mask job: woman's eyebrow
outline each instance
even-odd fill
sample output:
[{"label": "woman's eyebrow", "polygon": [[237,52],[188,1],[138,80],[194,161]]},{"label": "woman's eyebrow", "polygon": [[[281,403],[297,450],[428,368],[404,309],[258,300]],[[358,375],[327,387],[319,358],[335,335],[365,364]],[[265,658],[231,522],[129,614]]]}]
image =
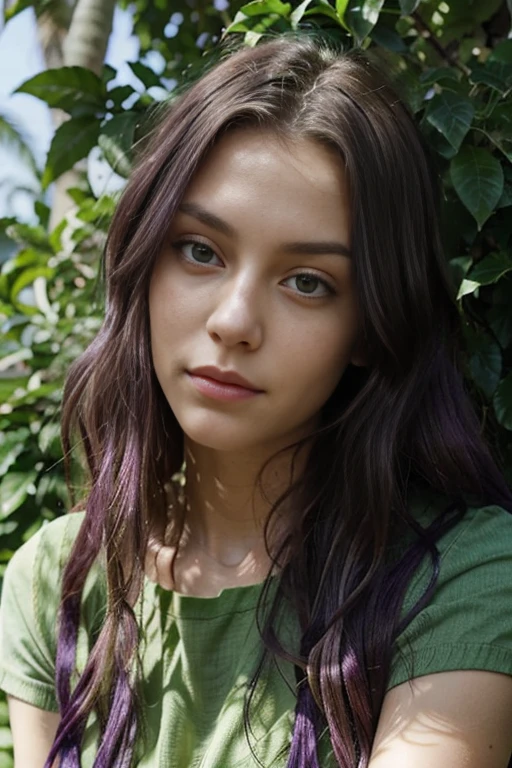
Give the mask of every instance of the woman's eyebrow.
[{"label": "woman's eyebrow", "polygon": [[282,250],[288,253],[310,255],[314,255],[335,254],[350,258],[351,254],[350,249],[343,243],[335,241],[316,242],[310,241],[285,243],[282,247]]},{"label": "woman's eyebrow", "polygon": [[236,233],[235,229],[229,224],[219,217],[196,203],[181,203],[179,206],[178,211],[192,216],[206,225],[211,227],[226,235],[226,236],[233,237]]},{"label": "woman's eyebrow", "polygon": [[[347,257],[351,256],[350,248],[343,243],[335,241],[316,242],[310,241],[298,241],[283,244],[281,248],[284,252],[291,253],[309,255],[336,254]],[[236,234],[236,230],[224,220],[197,203],[188,202],[180,204],[178,211],[192,216],[204,224],[213,228],[225,235],[233,238]]]}]

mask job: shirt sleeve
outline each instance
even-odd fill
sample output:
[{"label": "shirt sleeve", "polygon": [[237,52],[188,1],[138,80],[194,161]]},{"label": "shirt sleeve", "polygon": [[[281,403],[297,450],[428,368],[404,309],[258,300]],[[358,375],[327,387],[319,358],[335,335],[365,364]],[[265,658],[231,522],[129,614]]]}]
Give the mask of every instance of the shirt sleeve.
[{"label": "shirt sleeve", "polygon": [[[492,671],[512,675],[512,514],[497,506],[470,508],[463,519],[437,543],[440,554],[440,572],[434,594],[427,606],[413,619],[396,641],[391,666],[388,690],[412,678],[439,672],[470,669]],[[424,563],[411,585],[404,600],[404,613],[410,609],[423,594],[431,573],[431,563]]]},{"label": "shirt sleeve", "polygon": [[[69,527],[76,527],[79,515],[66,515],[47,524],[16,551],[7,566],[4,576],[0,606],[0,688],[10,695],[45,710],[59,712],[55,688],[55,667],[57,632],[57,619],[61,588],[63,542]],[[70,526],[70,518],[75,518]]]}]

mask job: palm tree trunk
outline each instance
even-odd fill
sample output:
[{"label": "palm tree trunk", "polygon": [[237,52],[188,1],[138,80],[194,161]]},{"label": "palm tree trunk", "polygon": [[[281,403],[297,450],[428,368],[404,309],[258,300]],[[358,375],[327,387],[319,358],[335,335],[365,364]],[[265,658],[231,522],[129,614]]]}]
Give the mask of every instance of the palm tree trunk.
[{"label": "palm tree trunk", "polygon": [[[112,30],[115,0],[77,0],[70,21],[68,31],[62,42],[62,59],[61,66],[79,66],[88,68],[97,74],[101,74],[109,38]],[[77,185],[77,173],[71,169],[56,180],[49,225],[50,231],[55,227],[75,204],[67,194],[67,189]],[[56,123],[60,124],[65,117],[58,113],[53,116]],[[55,46],[52,54],[55,56]]]},{"label": "palm tree trunk", "polygon": [[79,66],[86,67],[100,76],[106,52],[108,43],[112,29],[115,0],[79,0],[76,4],[67,36],[64,42],[64,65],[69,66]]}]

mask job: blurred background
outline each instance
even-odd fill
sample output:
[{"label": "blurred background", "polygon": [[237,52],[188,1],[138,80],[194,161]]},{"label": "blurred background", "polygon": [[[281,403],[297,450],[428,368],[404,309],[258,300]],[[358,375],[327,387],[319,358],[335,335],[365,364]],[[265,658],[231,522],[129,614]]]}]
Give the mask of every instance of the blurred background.
[{"label": "blurred background", "polygon": [[[443,234],[447,262],[464,327],[464,369],[481,427],[512,485],[512,0],[254,0],[248,3],[235,0],[5,0],[0,5],[0,579],[11,554],[41,526],[69,508],[59,436],[60,401],[65,370],[98,331],[102,317],[102,298],[98,278],[100,259],[113,209],[139,152],[163,108],[217,56],[224,40],[255,46],[263,37],[292,31],[319,35],[345,48],[370,48],[382,59],[417,118],[436,162],[443,189]],[[5,699],[0,697],[0,768],[11,768],[13,762]]]}]

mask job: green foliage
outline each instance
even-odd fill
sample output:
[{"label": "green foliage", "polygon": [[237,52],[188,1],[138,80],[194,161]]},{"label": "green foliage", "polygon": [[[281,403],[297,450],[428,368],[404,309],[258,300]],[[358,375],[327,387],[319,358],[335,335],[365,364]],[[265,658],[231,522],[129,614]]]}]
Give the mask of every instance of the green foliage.
[{"label": "green foliage", "polygon": [[19,245],[16,255],[4,264],[0,277],[0,310],[3,328],[0,369],[0,573],[14,550],[42,524],[70,506],[63,475],[59,437],[59,405],[65,371],[99,328],[101,313],[97,287],[98,254],[104,241],[107,221],[112,212],[113,202],[111,198],[95,200],[89,189],[71,222],[65,222],[49,235],[42,225],[32,226],[4,221],[5,233]]},{"label": "green foliage", "polygon": [[[512,483],[512,51],[509,4],[503,0],[289,0],[258,0],[217,4],[187,0],[174,0],[171,12],[165,0],[122,0],[119,4],[134,9],[134,29],[140,41],[141,59],[130,64],[141,88],[117,84],[115,70],[106,66],[101,78],[77,66],[45,71],[17,88],[65,111],[69,118],[55,133],[43,173],[43,185],[48,185],[97,147],[117,174],[128,177],[137,148],[153,124],[162,92],[173,79],[181,86],[204,68],[203,50],[211,50],[219,39],[236,36],[255,46],[262,36],[302,30],[315,33],[347,48],[355,46],[373,50],[391,68],[432,149],[443,181],[445,248],[464,324],[467,347],[466,372],[488,436]],[[12,553],[42,525],[69,507],[59,440],[59,407],[65,371],[97,331],[101,321],[101,296],[97,283],[99,260],[115,201],[113,196],[95,197],[86,181],[69,192],[78,207],[74,215],[48,232],[49,209],[39,200],[34,204],[38,224],[27,225],[11,219],[0,220],[0,233],[13,245],[14,255],[5,262],[0,273],[0,464],[0,576]],[[0,701],[0,765],[12,765],[5,704]],[[6,20],[30,5],[40,14],[49,0],[7,2]],[[153,50],[163,55],[162,72],[154,72],[146,55]]]},{"label": "green foliage", "polygon": [[[124,176],[128,176],[131,165],[131,148],[135,142],[137,123],[154,99],[147,94],[142,94],[129,113],[124,112],[123,103],[137,93],[132,86],[115,86],[108,90],[116,73],[106,69],[103,80],[85,68],[75,66],[49,70],[41,73],[22,84],[15,92],[31,94],[47,103],[49,107],[62,109],[71,118],[62,123],[56,131],[50,147],[42,177],[43,189],[85,157],[98,143],[107,160],[117,172]],[[130,66],[145,87],[162,86],[161,78],[141,62],[134,62]]]},{"label": "green foliage", "polygon": [[11,116],[3,112],[0,116],[0,143],[13,149],[27,165],[31,169],[36,177],[38,174],[37,164],[30,145],[30,140],[24,135],[22,130]]},{"label": "green foliage", "polygon": [[[500,162],[486,149],[466,144],[453,159],[450,165],[450,171],[452,184],[460,199],[468,210],[474,217],[480,229],[494,211],[502,195],[504,187],[504,173]],[[444,135],[448,138],[449,129]]]},{"label": "green foliage", "polygon": [[83,116],[70,119],[62,124],[57,130],[52,141],[42,179],[43,188],[46,188],[49,184],[75,165],[80,160],[87,156],[90,151],[96,146],[100,132],[100,123],[92,116]]},{"label": "green foliage", "polygon": [[103,109],[106,97],[106,87],[100,78],[88,69],[74,66],[44,71],[19,86],[15,92],[30,94],[46,102],[50,107],[61,109],[73,117],[79,117],[85,114],[94,114]]}]

